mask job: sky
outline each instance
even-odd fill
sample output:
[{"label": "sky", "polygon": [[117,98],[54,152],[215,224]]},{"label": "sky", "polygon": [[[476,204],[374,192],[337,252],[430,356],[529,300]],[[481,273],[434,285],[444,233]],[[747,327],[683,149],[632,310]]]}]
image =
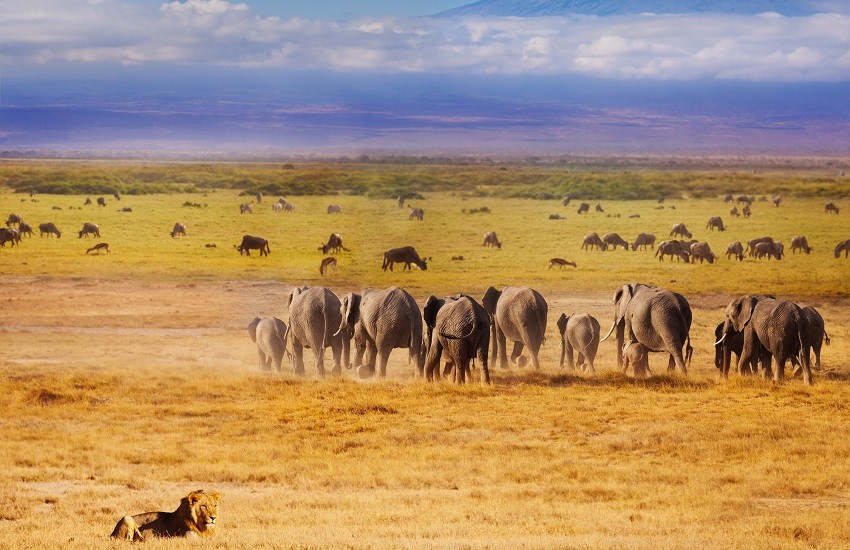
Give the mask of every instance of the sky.
[{"label": "sky", "polygon": [[[829,14],[803,17],[724,15],[637,15],[604,17],[486,18],[433,18],[420,15],[442,11],[464,2],[368,1],[364,2],[183,0],[0,0],[0,146],[11,147],[75,140],[91,144],[108,127],[111,141],[138,134],[140,111],[144,111],[145,143],[167,138],[178,141],[191,127],[191,142],[214,133],[202,121],[215,114],[219,125],[246,140],[297,145],[302,142],[283,131],[292,119],[279,119],[277,133],[249,133],[265,124],[241,121],[310,114],[297,134],[312,146],[353,148],[369,139],[376,147],[401,143],[446,143],[456,128],[457,139],[476,144],[475,132],[485,125],[492,139],[510,140],[515,125],[529,119],[528,136],[534,135],[536,121],[545,126],[555,148],[583,141],[579,126],[624,148],[646,143],[646,135],[667,135],[666,143],[679,143],[677,113],[690,122],[689,136],[700,134],[700,116],[710,124],[732,124],[724,131],[711,131],[717,145],[729,134],[729,143],[746,144],[758,133],[760,143],[795,143],[793,133],[815,150],[822,133],[826,149],[842,148],[850,125],[845,92],[850,79],[850,15]],[[633,139],[607,129],[613,119],[618,130],[634,129]],[[806,125],[806,119],[823,121],[829,128]],[[563,127],[548,128],[549,120],[565,120]],[[161,113],[178,113],[182,118],[158,119]],[[334,138],[322,139],[322,127]],[[422,139],[429,130],[438,138]]]}]

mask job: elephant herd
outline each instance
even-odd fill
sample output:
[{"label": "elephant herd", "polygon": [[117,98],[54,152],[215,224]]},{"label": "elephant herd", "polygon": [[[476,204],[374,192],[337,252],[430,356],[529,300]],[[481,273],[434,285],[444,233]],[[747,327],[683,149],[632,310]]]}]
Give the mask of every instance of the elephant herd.
[{"label": "elephant herd", "polygon": [[[324,349],[331,348],[333,360],[331,374],[339,377],[344,369],[356,368],[360,378],[385,377],[390,353],[397,348],[405,349],[416,376],[431,381],[444,377],[461,384],[471,377],[471,363],[478,363],[481,384],[490,384],[490,366],[508,367],[508,344],[512,344],[509,362],[523,368],[530,361],[522,353],[527,347],[532,367],[540,370],[539,351],[545,339],[549,305],[540,293],[529,287],[488,288],[480,303],[469,294],[427,298],[422,309],[408,292],[396,286],[381,290],[369,288],[339,297],[327,287],[296,287],[288,297],[289,323],[273,317],[253,319],[247,329],[257,347],[260,370],[280,371],[284,356],[290,356],[296,375],[305,375],[304,349],[311,349],[318,377],[325,377]],[[649,374],[648,353],[661,352],[668,355],[668,370],[687,374],[693,351],[690,338],[692,312],[687,299],[674,291],[643,284],[622,284],[614,294],[613,323],[602,339],[599,321],[587,314],[561,315],[556,322],[560,339],[560,364],[594,373],[594,363],[599,344],[615,334],[618,368],[633,367],[635,375]],[[725,318],[715,330],[715,364],[724,378],[729,372],[732,352],[738,356],[737,370],[742,373],[758,371],[781,382],[788,359],[799,368],[806,384],[812,384],[809,350],[814,350],[819,368],[821,342],[829,343],[822,317],[812,308],[801,308],[790,301],[768,296],[745,296],[733,299],[725,309]]]}]

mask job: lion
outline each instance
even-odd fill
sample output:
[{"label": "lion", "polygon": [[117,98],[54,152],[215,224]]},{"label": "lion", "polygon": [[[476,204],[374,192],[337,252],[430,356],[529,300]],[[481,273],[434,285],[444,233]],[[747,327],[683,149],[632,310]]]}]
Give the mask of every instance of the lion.
[{"label": "lion", "polygon": [[202,490],[196,490],[181,499],[179,507],[173,512],[149,512],[121,518],[116,525],[110,537],[131,541],[142,541],[151,537],[179,537],[196,538],[210,535],[214,532],[217,513],[217,506],[220,496],[218,492],[206,493]]}]

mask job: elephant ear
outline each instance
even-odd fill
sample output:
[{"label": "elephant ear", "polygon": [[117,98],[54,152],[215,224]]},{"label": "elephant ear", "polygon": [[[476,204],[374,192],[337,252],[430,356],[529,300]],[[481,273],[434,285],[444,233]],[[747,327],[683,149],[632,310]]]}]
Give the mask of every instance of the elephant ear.
[{"label": "elephant ear", "polygon": [[557,326],[562,337],[563,337],[569,317],[567,317],[563,312],[556,322]]},{"label": "elephant ear", "polygon": [[615,325],[623,319],[626,309],[634,296],[635,288],[632,284],[623,284],[617,291],[614,296],[615,310]]},{"label": "elephant ear", "polygon": [[257,327],[261,320],[259,317],[255,317],[248,325],[248,332],[252,340],[252,342],[256,343],[256,333]]},{"label": "elephant ear", "polygon": [[342,314],[343,321],[347,326],[352,327],[360,320],[360,310],[361,296],[354,293],[350,293],[344,298],[342,307],[343,311],[343,316]]},{"label": "elephant ear", "polygon": [[750,296],[745,296],[738,299],[734,305],[733,320],[733,327],[737,332],[741,332],[750,323],[757,301],[756,297]]},{"label": "elephant ear", "polygon": [[427,300],[423,309],[423,318],[428,328],[433,329],[436,322],[436,317],[439,311],[446,301],[438,299],[435,296],[431,295]]},{"label": "elephant ear", "polygon": [[491,315],[495,315],[496,307],[497,303],[502,293],[491,286],[487,290],[484,295],[482,300],[482,304],[487,312]]}]

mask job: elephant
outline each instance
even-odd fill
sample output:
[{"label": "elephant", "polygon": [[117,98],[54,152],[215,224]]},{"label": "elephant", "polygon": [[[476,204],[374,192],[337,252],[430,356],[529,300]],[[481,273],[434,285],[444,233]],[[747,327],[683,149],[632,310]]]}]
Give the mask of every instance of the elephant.
[{"label": "elephant", "polygon": [[649,368],[648,355],[650,350],[643,345],[637,342],[630,341],[625,343],[622,351],[623,361],[623,373],[626,373],[630,364],[633,368],[635,376],[648,376],[652,374]]},{"label": "elephant", "polygon": [[[823,318],[819,312],[814,308],[810,306],[802,306],[801,310],[805,319],[811,345],[811,349],[814,353],[815,357],[815,362],[814,367],[816,371],[821,371],[820,353],[823,344],[830,345],[831,341],[825,330],[825,326]],[[800,366],[796,365],[797,361],[792,360],[795,364],[795,374],[797,374]]]},{"label": "elephant", "polygon": [[[736,354],[736,366],[743,351],[744,337],[743,333],[732,330],[731,326],[727,320],[719,323],[715,329],[715,367],[720,371],[722,378],[728,378],[728,374],[731,363],[731,353]],[[746,371],[739,370],[740,374],[748,373],[753,374],[758,374],[758,362],[761,361],[763,368],[769,368],[770,362],[770,358],[769,354],[763,355],[763,351],[761,351],[749,360]],[[759,348],[763,349],[759,344]],[[724,333],[726,336],[724,340]]]},{"label": "elephant", "polygon": [[[409,359],[416,362],[416,374],[422,376],[424,363],[420,353],[422,345],[423,326],[421,313],[415,300],[405,290],[395,287],[382,290],[366,289],[360,294],[350,293],[343,297],[340,308],[341,318],[338,333],[343,332],[354,335],[357,352],[353,366],[358,367],[358,373],[361,378],[373,376],[377,371],[380,377],[386,377],[386,366],[391,351],[395,348],[409,348]],[[363,364],[362,360],[364,351],[368,351],[367,363]]]},{"label": "elephant", "polygon": [[744,344],[742,354],[739,358],[739,369],[760,352],[756,344],[760,344],[773,356],[773,381],[780,382],[784,377],[785,362],[794,355],[798,355],[803,373],[804,382],[808,385],[812,384],[811,370],[809,362],[809,355],[811,343],[804,314],[798,306],[787,300],[770,297],[746,295],[732,300],[726,307],[725,314],[733,330],[744,333]]},{"label": "elephant", "polygon": [[556,323],[558,327],[561,340],[561,346],[559,366],[563,368],[565,355],[567,356],[569,368],[574,371],[575,366],[573,354],[575,349],[578,356],[578,366],[595,373],[594,362],[598,348],[600,336],[600,326],[598,320],[585,313],[568,317],[562,313]]},{"label": "elephant", "polygon": [[485,293],[482,301],[484,308],[491,317],[491,351],[490,364],[495,365],[498,357],[501,368],[507,368],[506,343],[509,338],[514,344],[510,362],[516,362],[520,367],[524,367],[527,361],[521,354],[524,346],[529,349],[533,367],[539,370],[540,366],[538,358],[539,349],[545,339],[548,308],[546,301],[537,291],[527,287],[507,287],[501,292],[490,286]]},{"label": "elephant", "polygon": [[252,341],[256,343],[259,359],[259,367],[261,371],[274,368],[277,372],[281,372],[281,363],[286,351],[287,337],[287,326],[282,320],[273,317],[260,318],[256,317],[248,324],[248,331]]},{"label": "elephant", "polygon": [[481,368],[481,384],[490,384],[487,353],[490,345],[490,318],[488,312],[470,296],[463,294],[438,299],[434,295],[428,298],[423,309],[427,346],[423,345],[423,352],[427,351],[424,368],[426,380],[433,381],[435,373],[439,376],[439,364],[441,357],[446,357],[449,363],[454,365],[454,382],[464,383],[469,370],[469,360],[477,359]]},{"label": "elephant", "polygon": [[624,343],[627,339],[642,344],[651,351],[665,351],[670,354],[668,371],[678,367],[683,373],[687,374],[686,359],[689,361],[692,351],[689,334],[692,320],[692,313],[688,301],[679,294],[665,289],[641,284],[625,284],[618,288],[614,296],[615,311],[612,326],[608,333],[602,340],[606,340],[616,328],[617,354],[617,365],[621,368],[623,363],[622,352]]},{"label": "elephant", "polygon": [[310,348],[315,356],[317,374],[321,377],[325,376],[324,361],[324,350],[328,347],[332,348],[333,360],[332,375],[341,375],[341,355],[345,356],[345,367],[349,369],[350,343],[349,333],[338,333],[337,329],[341,321],[340,311],[341,303],[337,296],[329,289],[320,286],[295,288],[289,296],[289,329],[287,334],[291,336],[295,361],[295,374],[304,375],[303,348]]}]

